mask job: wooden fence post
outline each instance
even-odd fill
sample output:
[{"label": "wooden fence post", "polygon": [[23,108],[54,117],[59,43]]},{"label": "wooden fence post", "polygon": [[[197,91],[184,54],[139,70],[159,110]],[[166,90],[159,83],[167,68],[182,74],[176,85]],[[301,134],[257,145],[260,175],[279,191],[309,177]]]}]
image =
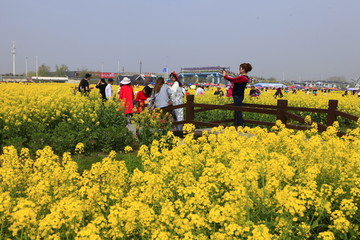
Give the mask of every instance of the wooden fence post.
[{"label": "wooden fence post", "polygon": [[284,124],[286,124],[287,120],[286,119],[286,114],[285,116],[286,109],[288,105],[288,101],[286,100],[280,100],[280,98],[277,102],[277,114],[276,116],[277,120],[282,120],[280,121]]},{"label": "wooden fence post", "polygon": [[336,112],[338,105],[338,100],[329,100],[328,104],[327,121],[327,126],[329,126],[333,125],[334,121],[336,121]]},{"label": "wooden fence post", "polygon": [[193,107],[194,101],[194,95],[187,95],[186,98],[186,123],[192,123],[192,122],[194,119],[194,105]]}]

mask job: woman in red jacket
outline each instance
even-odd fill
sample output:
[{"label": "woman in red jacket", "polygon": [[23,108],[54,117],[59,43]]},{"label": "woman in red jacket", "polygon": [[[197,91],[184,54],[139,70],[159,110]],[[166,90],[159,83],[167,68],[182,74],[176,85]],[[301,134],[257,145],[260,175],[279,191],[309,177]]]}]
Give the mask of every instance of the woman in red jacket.
[{"label": "woman in red jacket", "polygon": [[120,108],[123,109],[124,109],[124,113],[130,117],[131,117],[133,112],[134,112],[134,103],[133,105],[134,97],[134,93],[133,88],[131,84],[131,80],[129,78],[125,77],[124,78],[124,79],[120,81],[119,98],[120,104]]}]

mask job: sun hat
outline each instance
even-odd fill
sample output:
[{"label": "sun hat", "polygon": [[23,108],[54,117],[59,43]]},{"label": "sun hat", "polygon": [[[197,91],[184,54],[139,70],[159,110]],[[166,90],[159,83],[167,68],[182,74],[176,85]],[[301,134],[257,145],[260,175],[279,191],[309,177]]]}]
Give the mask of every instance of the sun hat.
[{"label": "sun hat", "polygon": [[120,82],[120,84],[124,85],[132,83],[131,82],[131,81],[128,77],[124,77]]}]

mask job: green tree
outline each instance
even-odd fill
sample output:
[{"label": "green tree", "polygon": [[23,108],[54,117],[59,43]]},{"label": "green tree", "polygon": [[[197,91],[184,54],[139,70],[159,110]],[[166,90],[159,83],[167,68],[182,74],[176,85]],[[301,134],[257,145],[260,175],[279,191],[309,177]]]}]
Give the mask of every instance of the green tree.
[{"label": "green tree", "polygon": [[68,66],[67,66],[64,64],[59,65],[61,66],[55,65],[55,76],[58,77],[63,77],[67,75],[67,73],[69,70]]},{"label": "green tree", "polygon": [[38,76],[42,76],[46,77],[47,76],[51,76],[50,67],[51,66],[45,66],[47,65],[43,64],[39,66],[38,71]]},{"label": "green tree", "polygon": [[330,77],[329,77],[325,80],[328,82],[332,82],[343,83],[347,83],[347,79],[343,76],[332,76]]},{"label": "green tree", "polygon": [[78,68],[78,75],[75,77],[79,78],[82,78],[86,75],[84,74],[91,72],[85,67],[81,67],[83,68],[79,70]]},{"label": "green tree", "polygon": [[[36,72],[30,71],[29,73],[28,71],[28,76],[31,77],[36,76]],[[24,73],[24,75],[25,75],[25,74]]]}]

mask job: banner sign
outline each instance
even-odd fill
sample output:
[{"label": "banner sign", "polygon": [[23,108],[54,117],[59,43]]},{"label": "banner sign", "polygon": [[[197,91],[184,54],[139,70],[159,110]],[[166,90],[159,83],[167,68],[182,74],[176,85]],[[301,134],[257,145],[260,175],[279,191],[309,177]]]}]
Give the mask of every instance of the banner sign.
[{"label": "banner sign", "polygon": [[99,74],[100,76],[100,78],[117,78],[115,77],[119,74],[115,73],[108,73],[104,72]]}]

